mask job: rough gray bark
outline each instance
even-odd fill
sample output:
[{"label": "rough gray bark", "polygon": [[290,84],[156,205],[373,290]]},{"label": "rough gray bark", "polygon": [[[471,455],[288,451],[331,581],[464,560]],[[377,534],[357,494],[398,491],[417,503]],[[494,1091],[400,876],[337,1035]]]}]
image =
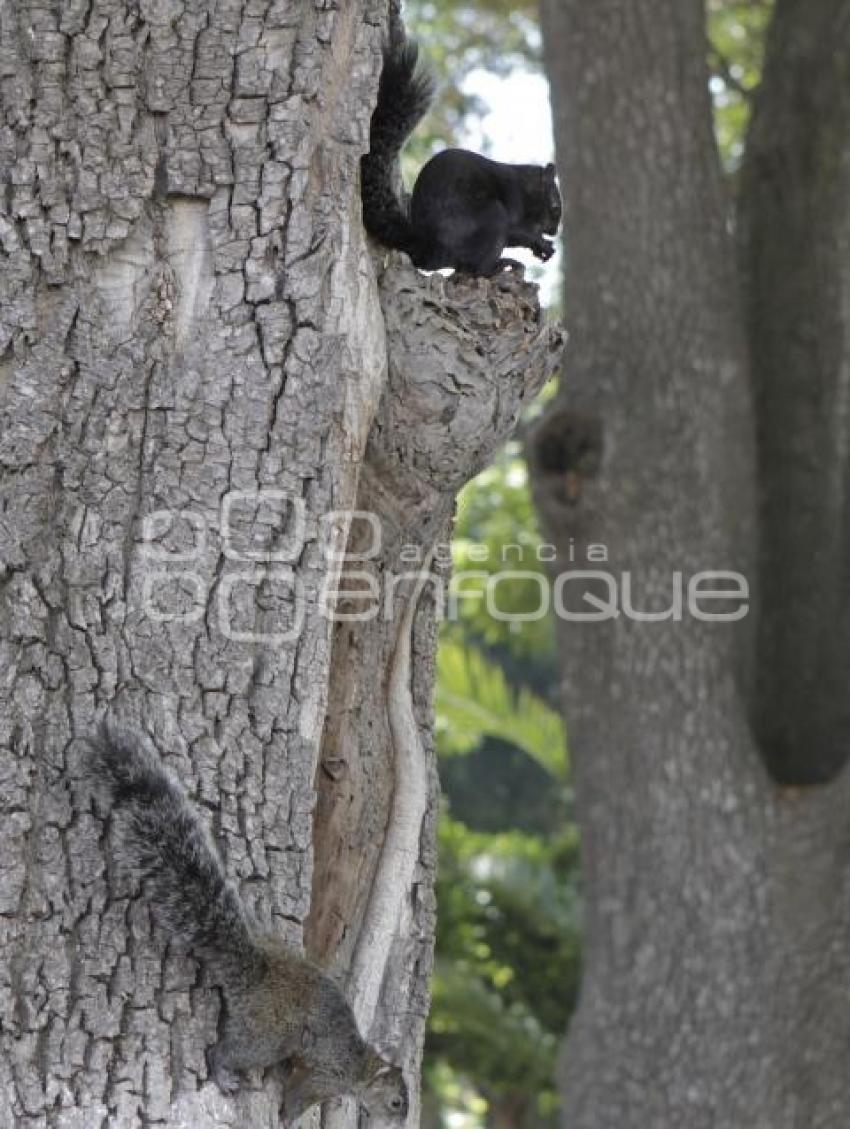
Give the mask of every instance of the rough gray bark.
[{"label": "rough gray bark", "polygon": [[[756,572],[757,542],[785,504],[786,541],[796,538],[791,584],[805,553],[820,553],[806,538],[802,508],[820,489],[800,479],[785,498],[757,506],[791,443],[816,480],[836,483],[814,518],[827,557],[817,567],[825,608],[846,603],[847,550],[837,521],[848,435],[844,410],[825,423],[846,378],[846,259],[841,259],[848,205],[846,111],[834,103],[823,132],[815,128],[814,106],[797,100],[794,134],[781,140],[805,163],[800,140],[814,133],[829,164],[828,210],[812,234],[793,197],[769,178],[775,207],[757,221],[752,289],[742,294],[711,123],[702,0],[543,0],[544,36],[553,92],[569,254],[566,305],[571,336],[563,388],[530,442],[533,482],[545,529],[560,551],[556,570],[605,568],[618,580],[630,571],[635,609],[655,612],[671,607],[673,573],[736,569],[750,579],[755,607],[741,623],[637,622],[624,615],[604,623],[559,622],[558,631],[583,858],[586,905],[586,955],[582,994],[563,1055],[564,1119],[570,1129],[671,1129],[745,1125],[763,1129],[845,1126],[850,1115],[846,1046],[850,1037],[847,872],[847,779],[842,775],[829,788],[795,792],[777,789],[764,765],[776,763],[752,734],[758,705],[790,693],[791,633],[782,649],[769,647],[789,587],[764,577],[786,567],[773,536]],[[847,90],[847,23],[838,3],[796,4],[779,2],[773,52],[809,27],[804,54]],[[822,249],[829,230],[839,243],[822,284],[831,296],[829,363],[805,374],[777,343],[803,329],[821,297],[809,294],[801,321],[785,297],[815,283],[812,257],[800,254],[806,231]],[[804,757],[844,744],[840,709],[796,729]],[[815,434],[794,414],[805,380],[812,401],[823,395],[824,426]],[[812,669],[807,664],[778,724],[818,706],[804,691]],[[792,609],[803,654],[814,636],[808,608]],[[599,586],[567,584],[567,608],[592,612],[580,595]],[[587,563],[589,544],[606,545],[608,564]],[[826,648],[840,676],[846,676],[846,652]],[[766,132],[771,111],[764,107],[753,133]],[[770,320],[772,339],[759,338],[759,320]],[[759,633],[754,630],[759,601],[767,603]],[[771,388],[785,405],[770,413]],[[821,720],[831,732],[812,740]]]},{"label": "rough gray bark", "polygon": [[[392,586],[391,616],[333,630],[332,609],[350,529],[355,548],[361,535],[349,512],[368,504],[387,524],[381,553],[381,596],[415,514],[416,572],[448,524],[453,496],[514,424],[523,397],[539,387],[557,363],[557,340],[539,321],[534,297],[520,282],[455,288],[396,265],[383,270],[382,294],[359,219],[358,160],[367,144],[386,3],[355,0],[345,4],[37,2],[0,6],[0,1126],[277,1125],[279,1079],[253,1078],[229,1101],[208,1081],[204,1050],[214,1039],[219,1000],[192,959],[166,947],[143,902],[111,869],[81,770],[79,742],[106,710],[144,727],[168,754],[172,766],[208,811],[229,867],[245,897],[273,929],[300,944],[305,920],[320,919],[335,890],[323,861],[336,853],[348,896],[332,934],[307,931],[308,948],[349,981],[361,1023],[377,1044],[406,1065],[416,1091],[433,938],[433,820],[437,785],[429,754],[435,610],[413,579]],[[364,797],[364,819],[353,831],[322,821],[314,826],[315,789],[336,776],[342,755],[354,794]],[[370,941],[378,958],[357,962],[358,934],[371,921]],[[399,777],[399,764],[416,770],[416,787]],[[336,1123],[354,1124],[352,1110],[334,1112]]]}]

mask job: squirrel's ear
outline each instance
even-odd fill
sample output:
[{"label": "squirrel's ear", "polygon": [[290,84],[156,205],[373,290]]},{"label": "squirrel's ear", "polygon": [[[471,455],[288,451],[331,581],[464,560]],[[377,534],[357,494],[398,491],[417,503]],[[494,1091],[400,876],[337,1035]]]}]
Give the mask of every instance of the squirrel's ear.
[{"label": "squirrel's ear", "polygon": [[555,165],[552,163],[548,163],[545,168],[546,173],[554,180],[556,171]]}]

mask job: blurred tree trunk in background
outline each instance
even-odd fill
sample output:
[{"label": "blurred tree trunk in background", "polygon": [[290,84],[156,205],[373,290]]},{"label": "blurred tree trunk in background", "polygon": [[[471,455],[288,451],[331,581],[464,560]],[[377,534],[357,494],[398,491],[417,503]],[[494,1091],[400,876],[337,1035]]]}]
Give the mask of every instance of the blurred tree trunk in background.
[{"label": "blurred tree trunk in background", "polygon": [[[850,748],[850,481],[850,10],[844,0],[778,0],[735,208],[724,183],[712,129],[702,0],[542,0],[544,35],[566,209],[568,353],[562,388],[532,438],[529,451],[538,509],[564,569],[606,569],[622,588],[630,573],[632,606],[642,613],[670,608],[674,574],[733,569],[748,578],[753,597],[750,615],[739,622],[663,621],[558,622],[559,642],[583,855],[586,928],[584,984],[563,1057],[564,1118],[569,1129],[844,1128],[850,1123],[850,781],[844,769]],[[567,583],[566,608],[593,614],[581,591],[608,599],[603,580]],[[587,563],[586,548],[605,544],[609,563]],[[703,611],[731,611],[734,603],[717,601]]]},{"label": "blurred tree trunk in background", "polygon": [[[430,592],[419,599],[418,575],[434,543],[446,537],[456,491],[485,463],[560,358],[558,336],[541,325],[534,292],[515,279],[493,292],[428,280],[394,260],[374,267],[360,221],[359,168],[379,74],[387,1],[278,3],[21,0],[0,10],[0,783],[0,1127],[278,1126],[279,1077],[250,1078],[231,1101],[208,1081],[204,1050],[215,1038],[219,1000],[188,955],[167,947],[144,905],[113,870],[80,765],[80,742],[107,710],[150,733],[211,819],[230,872],[264,921],[330,967],[345,985],[363,1030],[409,1074],[414,1119],[433,941],[436,784],[431,755],[431,700],[436,636]],[[361,552],[360,594],[345,602],[350,621],[332,625],[345,545]],[[349,1101],[325,1114],[336,1126],[357,1124]],[[369,509],[377,520],[351,519],[353,509]]]}]

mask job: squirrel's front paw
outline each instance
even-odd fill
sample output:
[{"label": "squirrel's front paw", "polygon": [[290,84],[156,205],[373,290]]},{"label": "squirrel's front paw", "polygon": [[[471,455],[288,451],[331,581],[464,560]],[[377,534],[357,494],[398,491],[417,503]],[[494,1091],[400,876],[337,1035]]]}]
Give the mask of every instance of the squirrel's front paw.
[{"label": "squirrel's front paw", "polygon": [[542,261],[547,261],[553,256],[555,249],[553,243],[542,239],[540,242],[533,250],[534,256]]},{"label": "squirrel's front paw", "polygon": [[240,1089],[240,1081],[238,1075],[234,1072],[220,1065],[214,1072],[212,1076],[222,1093],[229,1097],[233,1095]]},{"label": "squirrel's front paw", "polygon": [[525,265],[519,261],[511,258],[500,258],[496,264],[495,273],[497,274],[501,272],[508,271],[517,274],[524,275]]},{"label": "squirrel's front paw", "polygon": [[240,1089],[240,1079],[237,1073],[226,1064],[226,1055],[221,1045],[217,1044],[208,1053],[208,1060],[209,1072],[212,1079],[223,1093],[228,1096],[235,1094]]}]

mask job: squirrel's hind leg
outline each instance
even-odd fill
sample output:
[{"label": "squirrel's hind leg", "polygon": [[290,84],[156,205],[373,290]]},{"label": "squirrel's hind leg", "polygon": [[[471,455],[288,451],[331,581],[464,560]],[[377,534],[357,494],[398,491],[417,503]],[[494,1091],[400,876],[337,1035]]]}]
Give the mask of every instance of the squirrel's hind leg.
[{"label": "squirrel's hind leg", "polygon": [[[503,251],[507,245],[508,223],[503,205],[497,201],[490,201],[474,219],[474,223],[467,222],[464,230],[454,216],[453,220],[459,229],[455,234],[452,264],[457,272],[475,277],[489,277],[498,272]],[[445,244],[449,243],[448,232],[443,232],[442,239]]]}]

